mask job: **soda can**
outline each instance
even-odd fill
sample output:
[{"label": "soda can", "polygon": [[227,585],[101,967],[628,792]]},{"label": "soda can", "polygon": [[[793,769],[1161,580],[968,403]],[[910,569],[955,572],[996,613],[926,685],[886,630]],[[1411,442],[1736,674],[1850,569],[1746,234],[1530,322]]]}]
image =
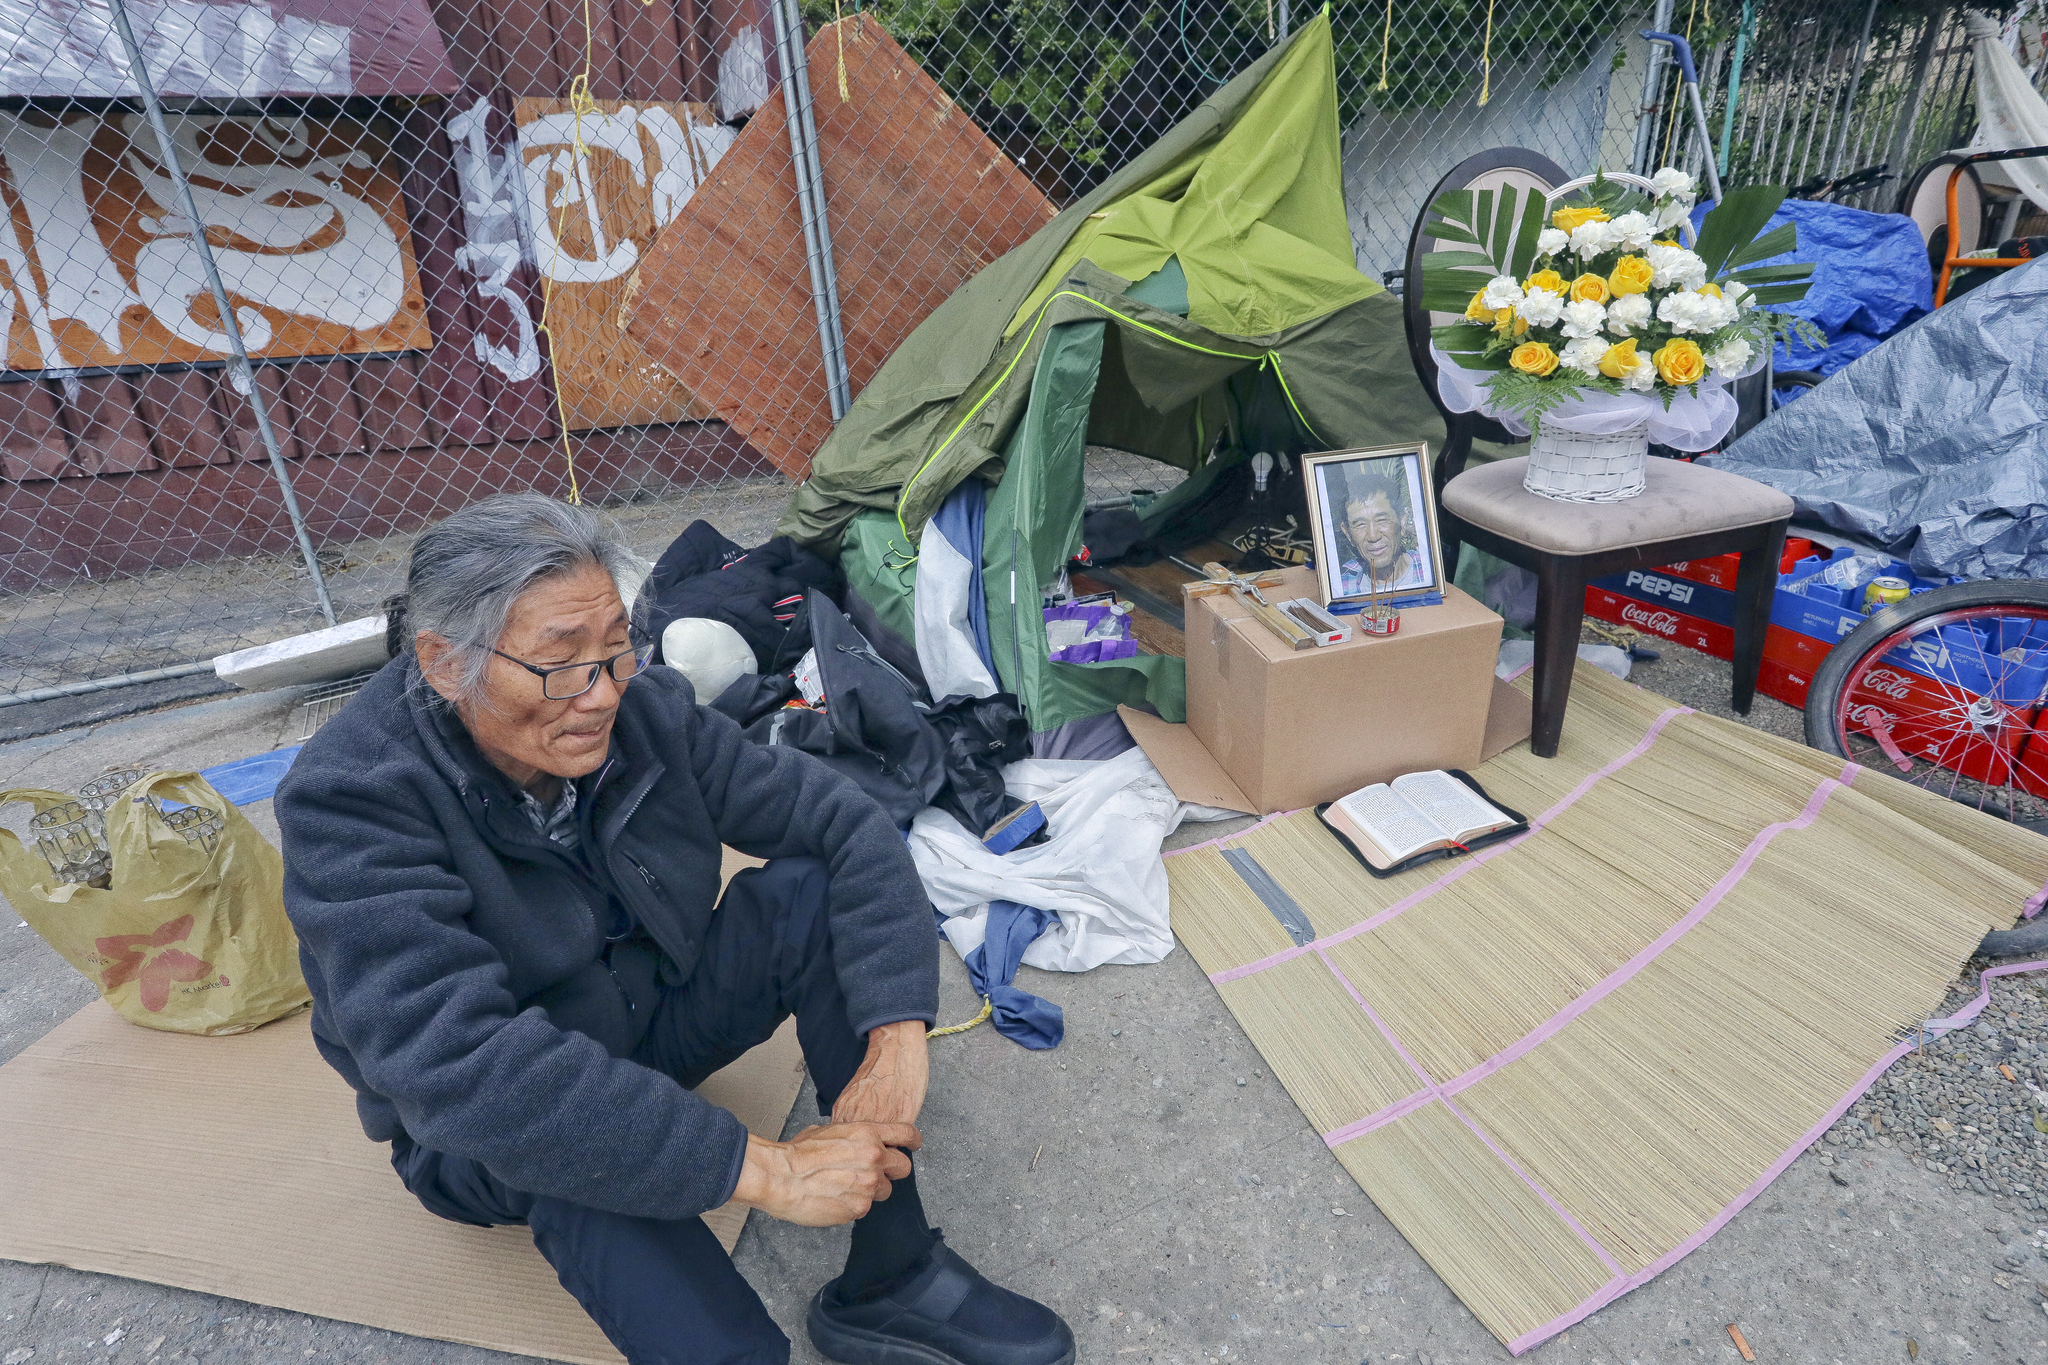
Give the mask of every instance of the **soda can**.
[{"label": "soda can", "polygon": [[1887,607],[1906,600],[1910,595],[1910,587],[1905,579],[1892,576],[1882,576],[1872,580],[1867,586],[1864,596],[1864,615],[1871,615]]}]

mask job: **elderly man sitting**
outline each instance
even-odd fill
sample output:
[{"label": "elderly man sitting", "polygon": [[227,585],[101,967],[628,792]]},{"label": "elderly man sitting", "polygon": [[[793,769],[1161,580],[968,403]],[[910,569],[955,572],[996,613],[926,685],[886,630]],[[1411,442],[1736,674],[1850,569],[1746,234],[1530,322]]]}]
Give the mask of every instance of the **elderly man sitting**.
[{"label": "elderly man sitting", "polygon": [[[436,1215],[477,1225],[526,1223],[565,1286],[634,1365],[787,1361],[790,1344],[696,1215],[732,1199],[803,1226],[854,1225],[846,1267],[810,1303],[808,1331],[825,1356],[875,1365],[1051,1365],[1074,1360],[1073,1335],[1052,1311],[985,1280],[927,1225],[911,1164],[927,1077],[925,1029],[936,1017],[937,963],[932,913],[900,834],[870,797],[802,752],[750,745],[728,718],[696,705],[680,673],[650,668],[618,590],[633,562],[587,512],[532,494],[494,496],[420,535],[409,566],[403,635],[410,645],[308,744],[276,797],[287,867],[285,894],[315,1002],[313,1029],[321,1053],[353,1086],[368,1137],[390,1143],[398,1177]],[[762,1140],[691,1090],[793,1016],[827,1124],[784,1143]],[[716,903],[722,843],[771,861],[736,876]]]}]

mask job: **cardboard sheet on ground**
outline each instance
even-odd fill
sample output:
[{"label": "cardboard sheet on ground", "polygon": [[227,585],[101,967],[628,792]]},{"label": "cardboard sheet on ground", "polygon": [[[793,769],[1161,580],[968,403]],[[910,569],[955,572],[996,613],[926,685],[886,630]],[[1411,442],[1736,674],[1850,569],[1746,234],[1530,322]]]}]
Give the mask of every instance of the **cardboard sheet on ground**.
[{"label": "cardboard sheet on ground", "polygon": [[[404,1191],[388,1164],[388,1147],[364,1139],[348,1086],[316,1053],[304,1012],[242,1036],[192,1038],[132,1026],[96,1000],[0,1069],[0,1152],[6,1152],[5,1198],[0,1200],[0,1258],[114,1274],[420,1336],[587,1365],[614,1365],[622,1359],[557,1280],[524,1228],[475,1229],[436,1218]],[[802,1083],[802,1063],[792,1020],[770,1041],[706,1081],[699,1091],[765,1136],[778,1137]],[[704,1217],[730,1251],[745,1224],[746,1209],[730,1205]],[[728,851],[726,873],[748,864]]]},{"label": "cardboard sheet on ground", "polygon": [[[851,388],[857,395],[883,362],[928,314],[984,266],[1031,237],[1055,216],[1047,199],[869,14],[852,14],[809,39],[808,64]],[[782,95],[778,92],[761,108],[644,257],[628,290],[629,333],[658,363],[791,477],[800,477],[832,428]]]},{"label": "cardboard sheet on ground", "polygon": [[[1581,665],[1558,757],[1543,761],[1519,745],[1474,772],[1490,794],[1533,817],[1528,835],[1383,880],[1370,878],[1310,811],[1274,816],[1242,834],[1167,856],[1175,929],[1336,1158],[1473,1313],[1518,1355],[1676,1263],[1756,1196],[1902,1053],[1988,927],[2007,927],[2048,875],[2048,841],[1873,771],[1682,707]],[[1297,947],[1268,903],[1276,886],[1313,925],[1315,940]]]}]

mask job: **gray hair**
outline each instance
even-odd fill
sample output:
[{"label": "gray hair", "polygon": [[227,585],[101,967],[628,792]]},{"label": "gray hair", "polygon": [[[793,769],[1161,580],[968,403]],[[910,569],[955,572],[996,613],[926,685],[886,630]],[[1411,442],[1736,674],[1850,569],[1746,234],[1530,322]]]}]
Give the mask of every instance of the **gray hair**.
[{"label": "gray hair", "polygon": [[516,600],[536,584],[592,565],[603,569],[618,585],[622,601],[634,605],[648,566],[616,539],[593,512],[535,493],[505,493],[479,501],[422,532],[413,544],[405,593],[386,602],[388,646],[393,655],[412,647],[416,631],[429,631],[451,643],[457,696],[466,701],[480,700],[492,655]]}]

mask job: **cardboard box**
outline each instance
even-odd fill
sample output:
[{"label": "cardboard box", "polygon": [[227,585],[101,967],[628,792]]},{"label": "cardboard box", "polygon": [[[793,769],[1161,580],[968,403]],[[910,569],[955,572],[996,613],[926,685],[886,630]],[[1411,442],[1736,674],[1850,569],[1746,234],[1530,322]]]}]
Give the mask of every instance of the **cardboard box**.
[{"label": "cardboard box", "polygon": [[[1249,614],[1237,599],[1227,594],[1186,598],[1187,726],[1176,726],[1126,710],[1126,725],[1182,800],[1262,814],[1311,806],[1410,771],[1438,768],[1472,769],[1485,758],[1502,621],[1495,613],[1453,587],[1441,605],[1402,609],[1400,631],[1389,637],[1356,636],[1348,642],[1296,651]],[[1520,706],[1519,734],[1500,743],[1501,749],[1528,733],[1528,701],[1507,688],[1512,698],[1494,732],[1497,740],[1515,730],[1515,707]],[[1291,568],[1268,599],[1317,595],[1311,570]]]}]

